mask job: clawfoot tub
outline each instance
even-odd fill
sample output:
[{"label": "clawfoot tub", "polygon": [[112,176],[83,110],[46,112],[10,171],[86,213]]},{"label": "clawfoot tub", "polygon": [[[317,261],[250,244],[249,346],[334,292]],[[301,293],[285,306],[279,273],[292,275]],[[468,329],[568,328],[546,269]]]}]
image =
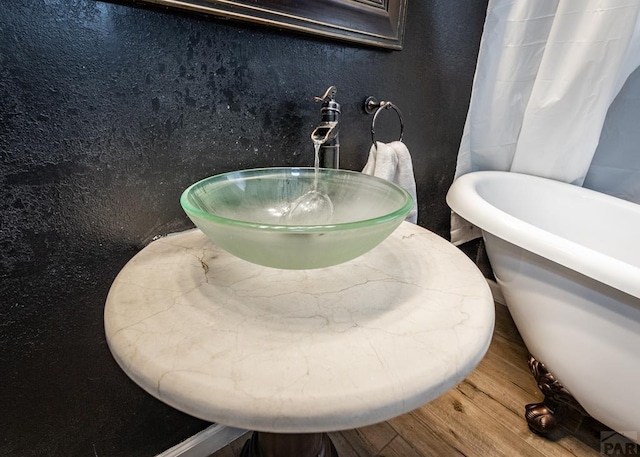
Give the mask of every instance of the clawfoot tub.
[{"label": "clawfoot tub", "polygon": [[577,186],[537,177],[514,173],[486,171],[469,173],[457,179],[448,192],[447,203],[458,214],[482,230],[489,259],[511,314],[534,360],[529,363],[545,396],[545,404],[529,405],[526,415],[531,428],[540,432],[554,425],[553,411],[558,403],[567,403],[636,442],[640,434],[640,205]]}]

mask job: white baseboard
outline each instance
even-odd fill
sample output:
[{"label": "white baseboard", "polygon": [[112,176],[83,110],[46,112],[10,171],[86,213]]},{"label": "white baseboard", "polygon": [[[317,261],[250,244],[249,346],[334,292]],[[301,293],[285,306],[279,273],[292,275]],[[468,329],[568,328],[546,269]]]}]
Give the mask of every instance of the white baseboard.
[{"label": "white baseboard", "polygon": [[217,424],[213,425],[182,442],[158,455],[155,457],[207,457],[231,443],[246,433],[246,430],[229,427]]},{"label": "white baseboard", "polygon": [[502,294],[500,287],[494,280],[488,279],[487,280],[488,284],[490,288],[495,302],[500,304],[502,305],[506,305],[506,302],[503,295]]}]

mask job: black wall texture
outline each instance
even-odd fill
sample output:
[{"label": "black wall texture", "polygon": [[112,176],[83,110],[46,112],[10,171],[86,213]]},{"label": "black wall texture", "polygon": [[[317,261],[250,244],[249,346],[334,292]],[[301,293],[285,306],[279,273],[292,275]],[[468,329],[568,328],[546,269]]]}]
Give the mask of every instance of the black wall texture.
[{"label": "black wall texture", "polygon": [[[128,260],[156,236],[193,227],[178,205],[181,191],[196,180],[225,171],[256,167],[313,165],[313,149],[308,135],[320,118],[320,108],[311,98],[336,84],[342,109],[341,168],[359,170],[364,166],[370,145],[370,117],[362,112],[365,96],[394,101],[405,117],[405,142],[412,153],[419,196],[419,224],[447,238],[450,218],[444,197],[454,175],[456,156],[466,114],[487,0],[409,0],[404,51],[389,51],[224,20],[128,3],[85,0],[7,0],[0,2],[0,450],[2,456],[153,456],[206,427],[207,423],[174,410],[143,392],[117,367],[106,345],[103,327],[103,306],[111,281]],[[377,128],[381,141],[397,139],[398,125],[391,110],[380,115]]]}]

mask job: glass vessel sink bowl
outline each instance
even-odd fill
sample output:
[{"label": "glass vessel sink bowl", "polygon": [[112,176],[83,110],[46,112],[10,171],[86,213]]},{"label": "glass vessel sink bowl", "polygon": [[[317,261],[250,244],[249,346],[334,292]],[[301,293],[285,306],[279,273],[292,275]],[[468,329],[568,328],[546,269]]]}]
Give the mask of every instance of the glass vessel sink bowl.
[{"label": "glass vessel sink bowl", "polygon": [[345,262],[366,253],[392,233],[408,214],[413,204],[411,196],[402,188],[385,180],[349,170],[319,169],[316,190],[327,195],[333,205],[333,214],[324,222],[312,224],[293,223],[287,215],[296,199],[314,189],[314,168],[264,168],[229,172],[204,179],[188,187],[181,196],[181,205],[193,223],[216,244],[235,256],[256,264],[283,269],[308,269],[326,267]]}]

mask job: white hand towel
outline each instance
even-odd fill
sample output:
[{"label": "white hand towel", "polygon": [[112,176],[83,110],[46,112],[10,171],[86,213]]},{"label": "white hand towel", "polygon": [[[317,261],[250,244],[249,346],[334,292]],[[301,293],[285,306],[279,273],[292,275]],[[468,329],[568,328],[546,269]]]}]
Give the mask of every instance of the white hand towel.
[{"label": "white hand towel", "polygon": [[417,198],[416,187],[411,156],[405,144],[400,141],[395,141],[387,144],[379,142],[371,146],[368,160],[362,171],[363,173],[386,179],[402,187],[410,194],[413,199],[414,204],[412,209],[404,220],[417,224]]}]

